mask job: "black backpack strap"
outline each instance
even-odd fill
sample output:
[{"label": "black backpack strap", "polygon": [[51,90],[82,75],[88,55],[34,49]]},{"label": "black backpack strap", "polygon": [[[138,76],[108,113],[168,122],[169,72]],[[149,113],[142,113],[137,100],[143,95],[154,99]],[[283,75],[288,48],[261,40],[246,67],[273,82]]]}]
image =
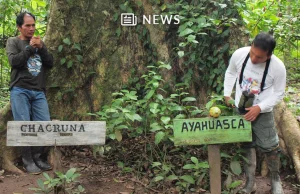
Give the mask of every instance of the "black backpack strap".
[{"label": "black backpack strap", "polygon": [[266,61],[266,65],[263,76],[261,84],[261,93],[264,89],[263,90],[264,87],[266,78],[268,71],[268,70],[270,63],[271,58]]},{"label": "black backpack strap", "polygon": [[243,63],[240,75],[239,81],[239,85],[241,85],[243,78],[244,68],[245,70],[246,65],[250,55],[250,54],[249,52],[245,59]]}]

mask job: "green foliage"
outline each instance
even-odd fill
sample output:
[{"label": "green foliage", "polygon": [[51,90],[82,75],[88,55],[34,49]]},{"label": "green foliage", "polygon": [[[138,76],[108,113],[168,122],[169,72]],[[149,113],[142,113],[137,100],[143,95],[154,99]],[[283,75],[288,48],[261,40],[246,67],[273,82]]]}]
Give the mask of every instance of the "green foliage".
[{"label": "green foliage", "polygon": [[80,43],[72,43],[70,39],[69,38],[65,38],[62,40],[63,44],[59,45],[57,49],[58,53],[59,53],[60,63],[62,65],[66,65],[68,69],[74,67],[72,66],[76,64],[79,65],[83,63],[83,54]]},{"label": "green foliage", "polygon": [[171,121],[175,118],[186,118],[200,114],[204,111],[191,104],[197,100],[193,97],[188,96],[188,92],[185,92],[186,86],[182,84],[176,84],[175,89],[176,93],[166,95],[167,93],[162,87],[164,81],[159,73],[159,69],[170,69],[170,65],[159,62],[158,66],[147,66],[148,70],[145,74],[141,76],[141,80],[137,83],[145,83],[139,87],[143,95],[140,95],[137,90],[130,90],[124,89],[118,92],[113,93],[114,99],[111,105],[107,105],[102,108],[102,110],[94,114],[107,123],[108,136],[112,139],[122,140],[123,131],[124,132],[131,137],[135,137],[142,134],[155,133],[155,144],[158,144],[162,141],[172,138],[172,132],[173,126]]},{"label": "green foliage", "polygon": [[0,109],[4,107],[7,103],[8,102],[10,97],[9,93],[9,89],[7,88],[0,88]]},{"label": "green foliage", "polygon": [[45,194],[56,193],[59,191],[70,194],[76,194],[85,193],[85,189],[79,184],[78,183],[77,179],[80,175],[81,174],[77,173],[75,168],[71,168],[64,174],[60,172],[55,172],[57,176],[57,178],[53,178],[48,175],[47,173],[43,173],[45,180],[38,179],[37,184],[38,182],[38,187],[36,188],[29,188],[34,191],[35,191],[35,194]]},{"label": "green foliage", "polygon": [[243,18],[244,23],[247,31],[252,38],[256,35],[261,31],[273,33],[277,43],[275,50],[275,54],[284,62],[287,68],[288,72],[289,83],[292,84],[297,83],[300,76],[299,65],[299,55],[300,47],[299,49],[300,33],[300,18],[299,14],[300,6],[299,2],[295,0],[285,1],[278,1],[256,0],[254,1],[250,0],[245,1],[237,1],[235,4],[240,14]]},{"label": "green foliage", "polygon": [[180,15],[180,23],[177,32],[178,36],[174,50],[177,52],[179,58],[183,58],[184,68],[184,76],[182,80],[184,83],[189,84],[193,83],[197,85],[202,82],[202,87],[206,85],[214,91],[221,93],[223,86],[224,73],[226,69],[225,61],[229,59],[229,44],[228,40],[230,32],[230,26],[239,22],[235,19],[237,14],[232,4],[227,1],[211,1],[199,0],[192,3],[185,1],[179,1],[175,3],[167,5],[166,13],[170,15]]},{"label": "green foliage", "polygon": [[208,172],[209,166],[207,161],[203,161],[201,162],[195,157],[190,157],[191,163],[188,163],[183,166],[181,170],[183,171],[182,173],[178,174],[174,173],[178,167],[173,166],[175,165],[165,163],[157,162],[153,162],[152,164],[152,168],[154,172],[155,176],[153,178],[152,182],[174,182],[176,186],[176,190],[181,191],[195,191],[195,188],[203,188],[205,187],[208,180]]}]

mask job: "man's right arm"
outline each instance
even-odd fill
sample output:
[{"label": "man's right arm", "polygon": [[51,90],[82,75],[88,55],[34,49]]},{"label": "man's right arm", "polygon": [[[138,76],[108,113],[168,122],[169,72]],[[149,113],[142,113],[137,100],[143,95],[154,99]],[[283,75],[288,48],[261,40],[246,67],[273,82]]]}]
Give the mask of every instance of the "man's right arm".
[{"label": "man's right arm", "polygon": [[12,38],[7,39],[6,50],[9,62],[12,68],[22,68],[27,65],[26,64],[26,63],[30,56],[34,53],[34,49],[33,47],[29,45],[22,49],[23,48],[19,48],[18,50],[18,45],[16,41]]}]

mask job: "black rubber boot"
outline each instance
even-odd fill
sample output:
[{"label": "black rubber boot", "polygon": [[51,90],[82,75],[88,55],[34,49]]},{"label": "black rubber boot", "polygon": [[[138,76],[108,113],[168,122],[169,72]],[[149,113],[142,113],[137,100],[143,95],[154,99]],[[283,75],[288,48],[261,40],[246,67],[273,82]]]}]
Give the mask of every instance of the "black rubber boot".
[{"label": "black rubber boot", "polygon": [[272,194],[282,194],[284,193],[282,187],[280,178],[279,173],[280,158],[279,157],[278,151],[275,151],[273,152],[265,154],[267,155],[267,162],[270,173],[271,185]]},{"label": "black rubber boot", "polygon": [[41,170],[35,163],[32,156],[31,147],[22,147],[22,156],[23,166],[26,171],[30,174],[36,174],[36,175],[41,173],[42,172]]},{"label": "black rubber boot", "polygon": [[246,183],[242,190],[239,191],[239,193],[248,194],[255,193],[257,188],[256,187],[255,179],[256,161],[256,152],[255,148],[245,149],[246,152],[245,157],[247,158],[248,162],[244,162],[244,168],[246,176]]},{"label": "black rubber boot", "polygon": [[41,170],[45,171],[50,170],[52,169],[51,165],[46,161],[48,160],[43,160],[41,156],[44,151],[44,147],[40,147],[36,146],[38,147],[32,147],[32,151],[33,159],[35,163]]}]

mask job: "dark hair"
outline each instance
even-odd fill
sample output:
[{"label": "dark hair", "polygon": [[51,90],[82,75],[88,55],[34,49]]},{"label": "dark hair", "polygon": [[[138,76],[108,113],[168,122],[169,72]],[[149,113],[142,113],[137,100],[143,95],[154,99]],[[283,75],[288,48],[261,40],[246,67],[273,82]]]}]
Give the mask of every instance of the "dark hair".
[{"label": "dark hair", "polygon": [[272,54],[274,49],[276,45],[276,42],[272,35],[267,33],[261,32],[255,37],[252,43],[254,46],[259,48],[265,51],[268,51],[268,55],[270,55]]},{"label": "dark hair", "polygon": [[31,16],[31,18],[32,16],[35,22],[35,17],[32,13],[28,12],[24,11],[26,12],[21,12],[18,16],[17,14],[16,23],[18,27],[21,27],[24,23],[24,16],[27,14]]}]

